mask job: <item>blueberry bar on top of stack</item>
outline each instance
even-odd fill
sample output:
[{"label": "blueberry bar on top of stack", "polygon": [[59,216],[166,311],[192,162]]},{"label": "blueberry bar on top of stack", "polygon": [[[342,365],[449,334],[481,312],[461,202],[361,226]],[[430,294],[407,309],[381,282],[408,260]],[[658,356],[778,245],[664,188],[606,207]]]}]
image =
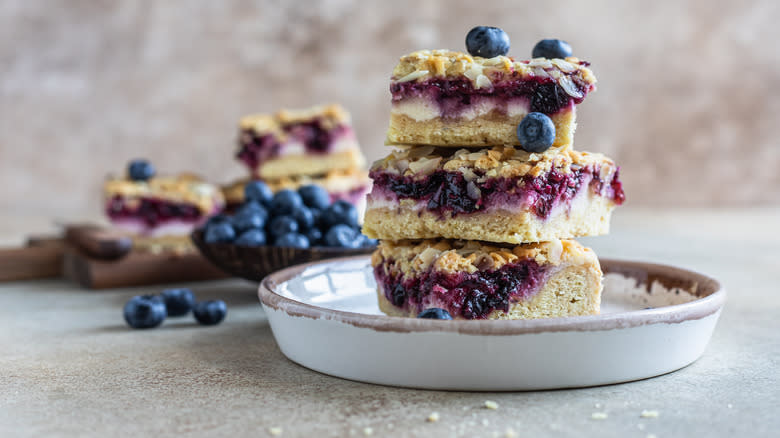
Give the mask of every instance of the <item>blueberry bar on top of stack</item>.
[{"label": "blueberry bar on top of stack", "polygon": [[478,26],[465,37],[468,54],[446,50],[423,50],[402,57],[391,78],[392,110],[386,142],[396,150],[373,164],[369,172],[374,184],[368,196],[363,232],[381,242],[372,259],[380,309],[388,315],[446,319],[521,319],[595,314],[599,313],[602,275],[596,254],[571,238],[607,234],[612,210],[625,199],[616,163],[601,154],[574,151],[575,109],[595,87],[596,80],[587,63],[571,56],[571,47],[562,40],[543,40],[534,47],[531,60],[517,60],[507,55],[510,43],[507,34],[499,28]]},{"label": "blueberry bar on top of stack", "polygon": [[230,208],[243,203],[243,190],[247,182],[254,180],[262,180],[274,191],[285,189],[295,190],[303,186],[313,184],[321,186],[329,192],[333,200],[341,199],[353,203],[361,203],[370,184],[365,166],[365,161],[351,126],[350,116],[340,105],[333,104],[298,110],[284,110],[271,114],[256,114],[243,117],[239,123],[238,149],[235,156],[249,170],[249,177],[234,182],[224,187],[223,191]]}]

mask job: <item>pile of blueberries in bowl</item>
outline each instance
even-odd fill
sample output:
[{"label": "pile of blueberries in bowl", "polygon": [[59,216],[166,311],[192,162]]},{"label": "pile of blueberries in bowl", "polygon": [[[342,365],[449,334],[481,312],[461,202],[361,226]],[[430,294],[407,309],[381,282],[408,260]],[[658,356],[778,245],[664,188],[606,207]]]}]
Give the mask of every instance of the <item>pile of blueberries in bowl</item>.
[{"label": "pile of blueberries in bowl", "polygon": [[295,264],[335,257],[371,253],[376,247],[377,241],[361,234],[357,210],[354,205],[340,199],[331,204],[329,193],[323,188],[316,185],[301,186],[297,191],[286,189],[274,193],[263,181],[252,181],[245,186],[245,201],[232,216],[221,214],[212,217],[200,228],[193,232],[192,239],[203,255],[213,263],[231,274],[258,282],[272,272]]}]

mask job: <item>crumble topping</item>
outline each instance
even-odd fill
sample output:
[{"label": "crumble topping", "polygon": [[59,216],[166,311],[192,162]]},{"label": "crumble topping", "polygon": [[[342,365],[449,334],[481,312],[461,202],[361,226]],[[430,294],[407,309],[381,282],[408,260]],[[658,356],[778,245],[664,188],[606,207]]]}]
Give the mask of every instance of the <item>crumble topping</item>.
[{"label": "crumble topping", "polygon": [[350,116],[348,112],[338,104],[330,104],[322,106],[315,106],[310,108],[298,110],[281,110],[272,114],[255,114],[246,116],[240,119],[239,125],[242,130],[251,130],[260,135],[271,134],[282,136],[286,126],[319,120],[324,129],[329,130],[341,125],[345,125],[350,123]]},{"label": "crumble topping", "polygon": [[216,186],[206,182],[196,175],[187,173],[183,173],[177,176],[170,177],[166,176],[155,177],[147,181],[133,181],[128,179],[110,178],[104,184],[104,192],[107,200],[117,195],[125,199],[140,198],[153,198],[172,202],[194,204],[202,213],[209,213],[224,205],[224,198],[220,189]]},{"label": "crumble topping", "polygon": [[[438,170],[461,172],[467,181],[482,180],[493,177],[502,177],[509,178],[526,176],[539,177],[554,168],[565,174],[570,173],[574,168],[592,165],[599,166],[602,179],[607,180],[616,169],[615,162],[601,154],[576,151],[566,148],[551,148],[543,153],[530,153],[518,148],[507,146],[497,146],[490,149],[471,150],[463,148],[452,152],[452,148],[436,148],[432,146],[406,147],[394,151],[386,157],[373,163],[371,171],[379,170],[403,176],[423,176]],[[477,175],[476,170],[483,176]]]},{"label": "crumble topping", "polygon": [[428,239],[420,241],[403,241],[395,242],[383,240],[372,256],[372,266],[376,267],[384,262],[391,261],[407,276],[412,276],[414,272],[421,272],[431,269],[447,273],[465,272],[472,273],[483,270],[496,270],[509,263],[513,263],[525,259],[532,259],[539,265],[549,264],[558,265],[562,262],[574,261],[576,264],[585,259],[597,259],[593,251],[572,240],[555,240],[544,242],[501,247],[476,241],[468,241],[440,239]]},{"label": "crumble topping", "polygon": [[518,74],[522,77],[545,79],[549,78],[557,82],[573,98],[582,98],[583,94],[573,82],[572,76],[576,76],[578,82],[591,86],[595,85],[596,79],[591,70],[586,67],[590,64],[575,57],[569,57],[565,59],[556,59],[536,58],[529,61],[515,61],[512,57],[498,56],[491,58],[473,57],[466,53],[447,50],[421,50],[401,57],[398,65],[394,68],[391,80],[397,83],[413,81],[421,81],[434,77],[455,78],[464,76],[470,80],[475,89],[492,86],[494,82]]}]

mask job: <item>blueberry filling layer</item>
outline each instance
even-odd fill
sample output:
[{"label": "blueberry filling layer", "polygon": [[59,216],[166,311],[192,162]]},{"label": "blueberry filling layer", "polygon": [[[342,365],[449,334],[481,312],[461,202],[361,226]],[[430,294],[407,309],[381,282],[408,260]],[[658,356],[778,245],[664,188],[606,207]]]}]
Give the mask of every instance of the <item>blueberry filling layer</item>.
[{"label": "blueberry filling layer", "polygon": [[397,102],[410,97],[423,98],[437,102],[443,115],[456,114],[477,102],[482,97],[490,97],[511,100],[519,98],[526,99],[529,103],[529,112],[539,112],[551,115],[582,102],[589,91],[593,90],[593,85],[584,82],[576,75],[569,76],[578,95],[574,97],[569,94],[556,82],[551,78],[519,78],[519,73],[515,72],[511,78],[500,81],[490,87],[474,88],[471,81],[467,79],[455,79],[433,78],[421,82],[411,81],[391,84],[390,89],[393,101]]},{"label": "blueberry filling layer", "polygon": [[512,263],[508,263],[497,269],[472,273],[462,272],[451,274],[434,270],[430,270],[411,278],[403,278],[399,273],[386,273],[383,266],[392,265],[391,260],[374,268],[375,277],[386,297],[394,306],[413,311],[416,314],[428,307],[437,307],[445,309],[452,315],[458,315],[468,319],[483,319],[496,310],[509,311],[510,301],[518,301],[529,298],[539,290],[549,269],[539,265],[532,258]]},{"label": "blueberry filling layer", "polygon": [[588,166],[563,173],[555,169],[540,177],[530,177],[506,178],[502,177],[488,178],[482,182],[468,182],[461,173],[438,170],[422,178],[398,175],[376,170],[371,172],[370,176],[374,181],[374,191],[378,194],[389,194],[400,199],[411,199],[424,203],[427,210],[437,213],[443,217],[448,213],[452,216],[464,213],[468,214],[498,204],[517,206],[527,205],[539,218],[546,219],[556,205],[570,203],[585,183],[596,194],[613,199],[616,204],[621,204],[625,199],[617,171],[611,181],[601,181],[598,169]]},{"label": "blueberry filling layer", "polygon": [[196,207],[190,204],[176,203],[158,199],[146,198],[134,200],[130,204],[123,198],[119,196],[114,196],[107,202],[106,209],[107,216],[112,220],[135,219],[140,219],[149,227],[154,227],[171,221],[198,222],[202,217],[201,211]]},{"label": "blueberry filling layer", "polygon": [[322,120],[316,119],[308,122],[289,125],[282,128],[287,136],[283,142],[275,135],[271,133],[260,135],[250,129],[242,130],[239,139],[239,151],[236,157],[250,168],[255,169],[260,164],[270,159],[277,157],[282,154],[285,144],[291,141],[297,141],[303,144],[306,153],[317,154],[325,154],[331,151],[331,147],[335,139],[351,131],[348,126],[341,125],[331,129],[325,129]]}]

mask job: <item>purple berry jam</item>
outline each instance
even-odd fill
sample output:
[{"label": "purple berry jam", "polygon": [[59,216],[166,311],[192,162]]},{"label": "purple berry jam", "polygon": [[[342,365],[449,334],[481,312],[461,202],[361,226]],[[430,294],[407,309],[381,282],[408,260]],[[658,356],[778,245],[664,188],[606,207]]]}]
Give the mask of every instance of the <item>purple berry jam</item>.
[{"label": "purple berry jam", "polygon": [[107,202],[106,209],[106,213],[109,218],[113,220],[130,219],[141,219],[148,227],[154,227],[172,220],[195,222],[199,221],[202,217],[201,211],[196,207],[190,204],[176,203],[158,199],[144,198],[137,203],[134,201],[133,206],[129,206],[121,196],[114,196]]},{"label": "purple berry jam", "polygon": [[422,178],[411,176],[404,176],[381,171],[372,171],[370,176],[374,181],[374,189],[378,192],[388,192],[401,199],[413,199],[420,202],[426,202],[427,210],[435,212],[442,216],[472,213],[496,204],[513,205],[527,205],[540,218],[544,219],[548,218],[553,208],[562,203],[569,204],[583,185],[587,184],[594,193],[613,199],[616,204],[621,204],[625,198],[617,171],[611,181],[602,181],[596,168],[589,166],[563,173],[555,169],[540,177],[490,178],[480,183],[474,182],[471,188],[461,173],[438,170]]},{"label": "purple berry jam", "polygon": [[402,279],[399,274],[387,274],[381,264],[374,268],[375,277],[384,292],[386,298],[395,306],[418,313],[431,303],[448,311],[453,316],[458,315],[468,319],[484,319],[495,310],[509,311],[510,302],[526,299],[536,293],[542,285],[548,269],[539,265],[531,258],[513,263],[507,263],[497,270],[479,271],[471,274],[464,272],[449,274],[431,270],[409,279]]},{"label": "purple berry jam", "polygon": [[284,133],[289,137],[282,142],[275,134],[259,135],[250,129],[243,130],[239,137],[239,144],[240,148],[237,154],[237,158],[254,171],[258,165],[270,159],[280,155],[285,143],[293,139],[300,141],[304,146],[307,153],[316,154],[324,154],[328,153],[335,138],[351,132],[351,128],[342,124],[332,129],[326,129],[321,119],[315,119],[311,121],[284,126]]},{"label": "purple berry jam", "polygon": [[521,78],[519,73],[513,72],[508,79],[494,80],[493,87],[474,88],[470,80],[466,79],[454,79],[434,78],[419,82],[413,81],[397,83],[391,83],[390,89],[393,102],[398,101],[411,97],[424,98],[437,102],[443,116],[452,115],[456,116],[467,107],[478,102],[480,98],[489,97],[510,100],[521,98],[526,99],[530,104],[529,111],[551,115],[582,102],[587,93],[593,90],[594,86],[583,81],[577,75],[569,75],[573,83],[582,96],[575,98],[571,96],[557,83],[551,78]]}]

